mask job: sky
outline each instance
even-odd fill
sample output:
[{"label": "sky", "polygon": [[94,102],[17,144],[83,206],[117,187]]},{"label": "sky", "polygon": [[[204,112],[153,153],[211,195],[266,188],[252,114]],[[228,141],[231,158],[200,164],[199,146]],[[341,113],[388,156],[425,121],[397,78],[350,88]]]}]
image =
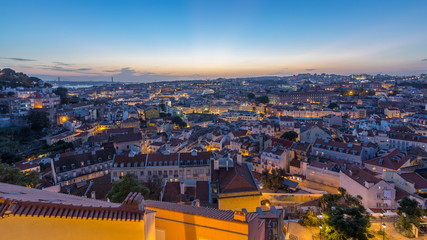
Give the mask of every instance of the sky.
[{"label": "sky", "polygon": [[64,80],[110,80],[112,75],[118,81],[151,81],[276,75],[284,76],[302,73],[327,73],[350,74],[355,73],[412,74],[427,73],[427,1],[417,0],[360,0],[354,1],[262,0],[258,1],[214,0],[177,1],[173,0],[130,1],[44,0],[37,1],[6,0],[1,3],[0,24],[0,68],[8,67],[48,81],[60,77]]}]

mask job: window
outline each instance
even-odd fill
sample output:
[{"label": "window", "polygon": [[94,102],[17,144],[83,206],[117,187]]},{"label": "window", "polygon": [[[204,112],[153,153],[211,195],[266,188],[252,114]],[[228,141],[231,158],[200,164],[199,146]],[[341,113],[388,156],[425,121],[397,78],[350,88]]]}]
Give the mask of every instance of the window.
[{"label": "window", "polygon": [[117,177],[117,172],[113,172],[113,177]]},{"label": "window", "polygon": [[144,176],[144,171],[140,171],[140,176]]},{"label": "window", "polygon": [[148,171],[148,175],[151,176],[152,175],[151,171]]}]

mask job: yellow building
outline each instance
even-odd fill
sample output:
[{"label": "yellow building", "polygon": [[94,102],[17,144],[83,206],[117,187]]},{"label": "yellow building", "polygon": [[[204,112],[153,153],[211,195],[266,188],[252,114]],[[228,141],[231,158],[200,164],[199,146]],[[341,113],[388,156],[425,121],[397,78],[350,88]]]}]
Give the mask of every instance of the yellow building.
[{"label": "yellow building", "polygon": [[265,238],[265,220],[260,218],[257,213],[244,213],[239,211],[223,210],[185,205],[173,203],[154,201],[145,201],[147,209],[156,211],[156,240],[179,240],[183,239],[190,240],[225,240],[231,239],[236,240],[251,239],[256,240]]},{"label": "yellow building", "polygon": [[143,197],[139,194],[130,194],[126,200],[121,204],[106,202],[69,195],[34,189],[17,186],[8,184],[0,183],[0,239],[12,239],[16,240],[23,239],[44,239],[81,239],[115,239],[155,239],[155,211],[144,209],[143,202]]},{"label": "yellow building", "polygon": [[258,186],[247,162],[242,162],[242,157],[239,153],[234,156],[235,159],[229,158],[224,158],[213,161],[213,170],[211,174],[212,196],[213,200],[217,203],[219,209],[228,210],[240,210],[245,209],[250,212],[256,212],[256,207],[260,207],[260,200],[262,193]]}]

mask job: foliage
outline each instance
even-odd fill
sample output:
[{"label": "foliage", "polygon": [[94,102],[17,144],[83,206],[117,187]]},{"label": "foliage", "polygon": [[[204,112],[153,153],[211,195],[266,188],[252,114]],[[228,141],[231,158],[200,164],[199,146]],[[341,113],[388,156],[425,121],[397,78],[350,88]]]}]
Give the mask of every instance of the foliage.
[{"label": "foliage", "polygon": [[67,88],[59,87],[57,89],[53,91],[55,94],[59,96],[61,100],[61,104],[67,104],[68,102],[68,90]]},{"label": "foliage", "polygon": [[397,222],[396,223],[396,229],[403,235],[407,237],[414,237],[414,234],[412,232],[412,224],[416,226],[416,227],[420,227],[420,219],[423,214],[423,211],[417,201],[408,197],[405,197],[399,201],[399,208],[398,206],[399,214],[399,218]]},{"label": "foliage", "polygon": [[45,128],[51,127],[50,126],[50,122],[49,117],[48,119],[49,113],[45,111],[34,110],[34,109],[29,112],[28,118],[30,122],[31,128],[32,129],[39,132]]},{"label": "foliage", "polygon": [[0,182],[6,183],[23,186],[30,187],[36,187],[37,185],[40,181],[39,173],[34,171],[21,172],[19,168],[12,167],[6,164],[0,164]]},{"label": "foliage", "polygon": [[324,213],[325,218],[324,219],[323,230],[322,235],[331,240],[340,239],[353,239],[368,240],[368,229],[370,225],[369,215],[367,213],[364,207],[360,205],[360,207],[345,208],[337,207],[330,209]]},{"label": "foliage", "polygon": [[149,189],[149,195],[146,197],[149,199],[155,200],[159,200],[160,198],[160,194],[162,190],[161,180],[158,178],[151,178],[143,185]]},{"label": "foliage", "polygon": [[336,103],[331,103],[327,106],[329,109],[338,110],[339,109],[339,105]]},{"label": "foliage", "polygon": [[268,104],[270,101],[268,96],[261,96],[256,98],[255,97],[255,101],[259,103]]},{"label": "foliage", "polygon": [[64,140],[61,140],[55,143],[50,146],[46,145],[38,150],[37,152],[36,150],[36,155],[46,154],[47,153],[52,152],[56,152],[58,151],[63,152],[68,149],[74,149],[74,145],[72,143],[63,141]]},{"label": "foliage", "polygon": [[1,163],[5,163],[10,165],[16,162],[18,162],[22,160],[22,158],[18,155],[16,153],[10,152],[4,152],[6,153],[2,153],[0,157],[0,161]]},{"label": "foliage", "polygon": [[178,116],[174,116],[172,119],[172,123],[173,123],[179,127],[179,128],[183,128],[187,127],[187,123],[183,120],[182,119],[182,118]]},{"label": "foliage", "polygon": [[323,227],[322,232],[322,236],[325,236],[325,239],[335,240],[336,239],[360,239],[364,240],[368,239],[368,229],[370,225],[370,216],[362,204],[359,198],[349,195],[345,189],[340,188],[340,194],[324,194],[320,200],[320,207],[324,210],[323,215],[324,216],[322,224]]},{"label": "foliage", "polygon": [[316,213],[316,212],[310,209],[305,212],[304,213],[300,218],[300,219],[299,223],[304,226],[320,226],[321,222]]},{"label": "foliage", "polygon": [[296,140],[298,137],[298,133],[297,133],[294,131],[288,131],[286,132],[279,138],[291,141],[296,141]]},{"label": "foliage", "polygon": [[286,175],[286,171],[283,169],[276,169],[276,168],[272,170],[271,173],[267,170],[264,170],[262,173],[262,183],[268,188],[276,192],[280,189],[286,189],[286,186],[283,185],[284,176]]},{"label": "foliage", "polygon": [[247,94],[248,99],[253,100],[251,99],[255,99],[255,94],[253,93],[248,93],[248,96]]},{"label": "foliage", "polygon": [[126,174],[122,180],[113,183],[112,189],[107,193],[106,197],[110,199],[111,202],[119,203],[123,202],[129,193],[133,192],[137,192],[141,193],[144,197],[145,198],[147,198],[149,193],[149,189],[142,185],[133,174]]}]

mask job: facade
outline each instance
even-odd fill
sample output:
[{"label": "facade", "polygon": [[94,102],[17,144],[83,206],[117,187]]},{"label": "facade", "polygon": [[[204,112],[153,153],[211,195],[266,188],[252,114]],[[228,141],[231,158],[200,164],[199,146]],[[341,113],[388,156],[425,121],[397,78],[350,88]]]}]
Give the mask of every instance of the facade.
[{"label": "facade", "polygon": [[265,239],[265,220],[261,219],[257,213],[246,213],[239,211],[223,210],[199,207],[188,205],[182,205],[173,203],[154,201],[145,201],[146,208],[156,212],[156,217],[155,221],[156,227],[156,240],[182,240],[180,239],[195,240],[203,239],[210,240],[221,240],[225,239],[248,240],[252,240]]},{"label": "facade", "polygon": [[395,200],[396,196],[396,192],[394,183],[388,182],[375,177],[375,173],[365,169],[358,168],[354,168],[350,170],[345,170],[340,172],[340,186],[345,189],[346,189],[349,194],[355,197],[360,196],[362,197],[362,202],[365,208],[374,209],[392,209],[396,208],[396,204]]},{"label": "facade", "polygon": [[76,153],[74,152],[56,156],[54,160],[51,161],[53,175],[55,182],[60,184],[61,186],[68,185],[86,180],[88,180],[108,174],[110,168],[112,167],[115,155],[114,149],[110,148],[105,148],[83,153]]},{"label": "facade", "polygon": [[368,154],[363,148],[362,146],[351,143],[345,143],[327,140],[317,139],[314,143],[312,147],[312,155],[325,158],[332,159],[336,159],[343,160],[347,162],[361,165],[364,160]]},{"label": "facade", "polygon": [[113,166],[111,170],[111,181],[117,181],[127,174],[134,174],[141,182],[145,182],[152,178],[166,179],[169,181],[177,181],[181,179],[193,179],[201,181],[205,181],[209,180],[210,174],[210,162],[213,158],[212,152],[195,152],[177,153],[171,153],[167,152],[163,153],[139,154],[135,155],[116,155]]}]

